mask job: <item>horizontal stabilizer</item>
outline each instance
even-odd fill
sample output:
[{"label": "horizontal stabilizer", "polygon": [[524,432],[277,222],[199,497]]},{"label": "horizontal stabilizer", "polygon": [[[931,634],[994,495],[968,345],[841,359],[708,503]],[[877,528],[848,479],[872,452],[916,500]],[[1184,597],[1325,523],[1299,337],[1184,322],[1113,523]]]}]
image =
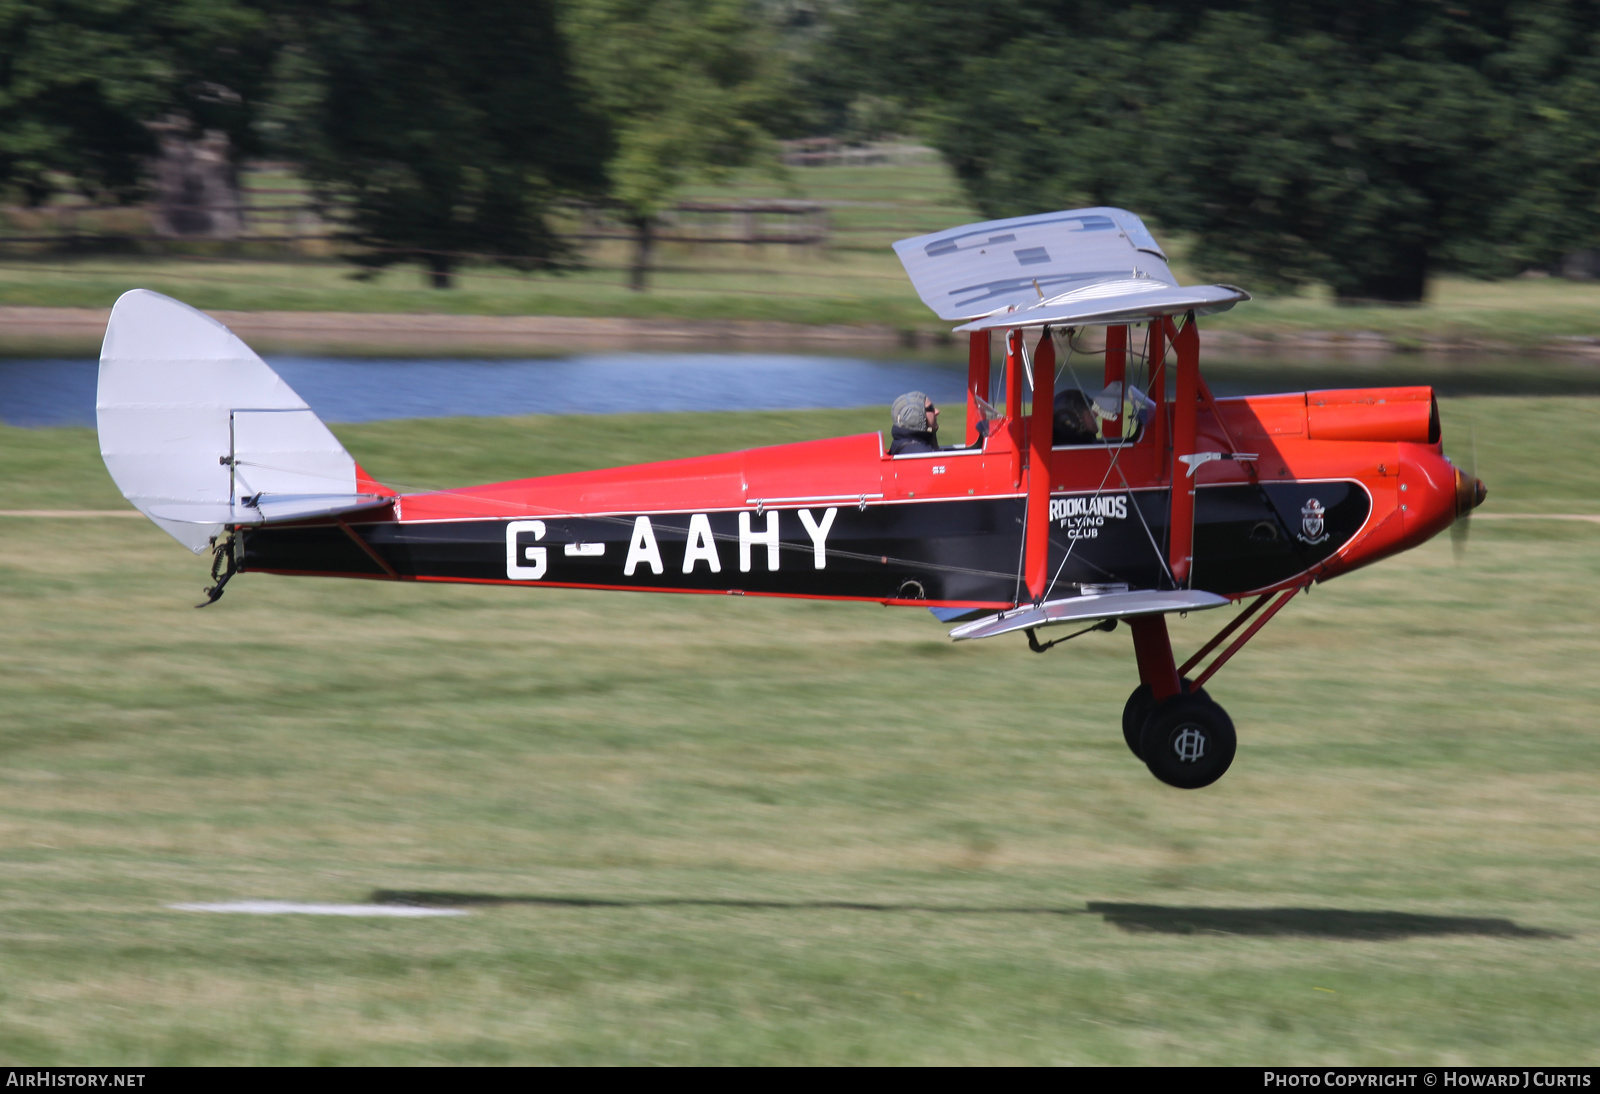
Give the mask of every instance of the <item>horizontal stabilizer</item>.
[{"label": "horizontal stabilizer", "polygon": [[303,401],[267,364],[221,323],[180,302],[147,290],[133,290],[120,297],[113,308],[101,355],[97,396],[97,421],[102,455],[113,480],[132,505],[197,554],[226,526],[303,519],[382,504],[387,492],[359,478],[355,461]]},{"label": "horizontal stabilizer", "polygon": [[1230,602],[1224,597],[1197,590],[1131,590],[1071,597],[1003,612],[962,625],[948,632],[955,641],[992,637],[1023,630],[1094,620],[1112,619],[1204,610],[1224,606]]},{"label": "horizontal stabilizer", "polygon": [[227,503],[152,502],[146,514],[155,520],[187,524],[255,526],[337,515],[385,506],[393,500],[390,496],[366,494],[336,495],[263,495],[243,501]]}]

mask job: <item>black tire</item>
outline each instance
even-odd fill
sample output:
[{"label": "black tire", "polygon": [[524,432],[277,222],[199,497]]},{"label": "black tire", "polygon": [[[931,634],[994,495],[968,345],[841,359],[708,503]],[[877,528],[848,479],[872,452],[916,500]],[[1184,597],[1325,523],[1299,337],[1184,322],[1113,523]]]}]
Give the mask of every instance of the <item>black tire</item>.
[{"label": "black tire", "polygon": [[1141,756],[1154,776],[1169,785],[1183,789],[1195,789],[1212,784],[1227,771],[1235,756],[1237,744],[1234,726],[1222,708],[1201,694],[1175,696],[1160,704],[1147,718],[1141,737]]},{"label": "black tire", "polygon": [[1142,760],[1140,749],[1140,740],[1145,722],[1149,715],[1152,703],[1152,694],[1148,685],[1142,684],[1134,689],[1126,702],[1122,716],[1122,729],[1125,742],[1134,755]]},{"label": "black tire", "polygon": [[[1122,719],[1122,728],[1125,742],[1134,755],[1142,760],[1141,739],[1143,728],[1154,706],[1151,690],[1148,685],[1142,684],[1133,690],[1125,704]],[[1185,694],[1192,694],[1211,702],[1204,688],[1195,688],[1193,681],[1187,677],[1181,681]]]}]

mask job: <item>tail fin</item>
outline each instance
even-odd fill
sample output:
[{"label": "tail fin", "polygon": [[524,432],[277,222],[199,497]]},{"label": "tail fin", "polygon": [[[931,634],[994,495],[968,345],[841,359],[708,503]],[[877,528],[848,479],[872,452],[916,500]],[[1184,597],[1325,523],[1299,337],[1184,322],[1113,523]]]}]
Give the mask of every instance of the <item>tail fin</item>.
[{"label": "tail fin", "polygon": [[196,554],[228,525],[255,525],[334,514],[385,504],[393,493],[371,481],[302,399],[263,361],[224,325],[181,302],[148,290],[133,290],[120,297],[113,308],[101,355],[97,399],[97,420],[102,456],[115,483],[131,504]]}]

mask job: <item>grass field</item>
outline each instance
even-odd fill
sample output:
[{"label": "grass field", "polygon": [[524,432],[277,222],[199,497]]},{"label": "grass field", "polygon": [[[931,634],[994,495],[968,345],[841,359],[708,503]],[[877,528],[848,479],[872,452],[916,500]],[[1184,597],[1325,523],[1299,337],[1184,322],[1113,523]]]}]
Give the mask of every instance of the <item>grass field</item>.
[{"label": "grass field", "polygon": [[[243,576],[217,606],[195,612],[203,566],[143,520],[0,519],[0,1062],[45,1063],[1595,1063],[1600,988],[1600,730],[1596,730],[1600,525],[1480,520],[1460,566],[1445,539],[1318,589],[1292,606],[1210,686],[1241,728],[1240,758],[1216,787],[1186,794],[1160,785],[1125,751],[1116,724],[1134,673],[1126,632],[1093,636],[1041,658],[1016,643],[950,645],[926,612],[804,602],[407,586]],[[871,428],[876,412],[380,423],[336,429],[372,472],[398,482],[466,481]],[[1597,512],[1598,400],[1450,400],[1445,435],[1455,443],[1470,418],[1492,513]],[[119,505],[86,430],[0,430],[0,509]],[[167,910],[173,902],[255,899],[360,902],[393,892],[451,894],[463,918],[408,920],[225,916]],[[1175,622],[1180,646],[1197,644],[1217,620]]]},{"label": "grass field", "polygon": [[[0,305],[107,307],[129,287],[150,287],[209,310],[288,310],[653,318],[777,320],[813,324],[875,324],[908,331],[948,331],[917,298],[891,250],[893,240],[981,219],[943,165],[792,168],[784,180],[760,176],[688,192],[692,199],[798,198],[827,202],[833,230],[828,249],[663,244],[648,293],[627,289],[627,243],[597,244],[586,256],[589,268],[562,275],[523,275],[500,267],[467,265],[453,291],[431,290],[414,267],[399,267],[368,281],[353,280],[350,267],[331,257],[251,260],[221,257],[0,257]],[[1600,284],[1544,279],[1482,282],[1443,276],[1432,284],[1427,304],[1415,307],[1336,306],[1323,292],[1259,299],[1207,322],[1209,327],[1262,337],[1295,337],[1311,332],[1373,332],[1404,348],[1459,342],[1535,346],[1560,337],[1600,336]],[[1181,282],[1194,283],[1204,276],[1186,265],[1184,238],[1160,232]]]}]

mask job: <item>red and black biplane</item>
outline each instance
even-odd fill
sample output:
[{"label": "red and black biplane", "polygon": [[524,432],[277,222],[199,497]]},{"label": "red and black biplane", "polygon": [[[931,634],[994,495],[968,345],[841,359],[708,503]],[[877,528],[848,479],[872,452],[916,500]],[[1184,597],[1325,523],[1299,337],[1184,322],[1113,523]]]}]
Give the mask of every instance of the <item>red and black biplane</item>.
[{"label": "red and black biplane", "polygon": [[[890,456],[876,433],[612,469],[421,493],[399,493],[370,478],[289,386],[223,325],[177,301],[138,289],[115,305],[102,351],[97,406],[102,453],[115,482],[134,505],[195,553],[213,552],[213,601],[234,573],[821,598],[932,608],[963,641],[1019,632],[1037,652],[1048,628],[1131,629],[1140,681],[1123,711],[1124,738],[1159,780],[1188,789],[1213,783],[1233,761],[1233,723],[1202,685],[1300,590],[1426,541],[1483,501],[1484,485],[1443,456],[1435,395],[1424,386],[1215,398],[1200,373],[1198,319],[1250,298],[1232,285],[1178,286],[1159,246],[1133,214],[1100,207],[988,222],[901,241],[895,248],[922,299],[970,338],[966,431],[962,446]],[[1250,602],[1190,659],[1176,663],[1164,616]],[[1057,440],[1057,395],[1092,365],[1096,371],[1078,403],[1094,413],[1092,432]]]}]

